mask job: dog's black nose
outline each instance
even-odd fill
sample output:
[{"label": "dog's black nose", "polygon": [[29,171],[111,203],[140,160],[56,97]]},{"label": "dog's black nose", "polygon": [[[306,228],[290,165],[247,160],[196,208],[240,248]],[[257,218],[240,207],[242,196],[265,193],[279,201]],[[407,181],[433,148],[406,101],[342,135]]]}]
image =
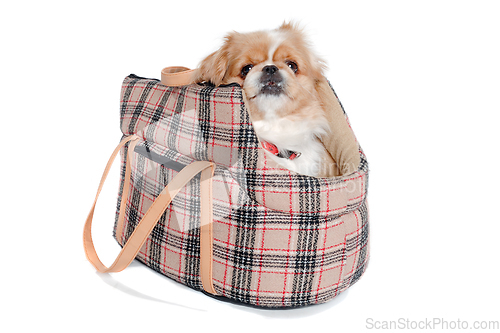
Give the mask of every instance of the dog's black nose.
[{"label": "dog's black nose", "polygon": [[262,87],[260,91],[264,94],[273,95],[280,95],[283,91],[283,78],[279,71],[278,67],[274,65],[268,65],[262,68],[262,74],[260,78],[260,83]]},{"label": "dog's black nose", "polygon": [[271,75],[278,71],[279,69],[274,65],[268,65],[266,66],[261,70],[265,73],[269,75]]}]

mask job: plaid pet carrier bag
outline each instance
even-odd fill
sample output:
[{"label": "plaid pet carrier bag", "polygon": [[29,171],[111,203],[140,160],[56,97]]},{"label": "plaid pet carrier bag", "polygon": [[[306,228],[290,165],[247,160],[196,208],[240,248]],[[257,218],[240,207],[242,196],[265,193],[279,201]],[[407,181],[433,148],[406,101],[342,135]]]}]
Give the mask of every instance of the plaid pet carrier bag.
[{"label": "plaid pet carrier bag", "polygon": [[[130,75],[124,79],[121,94],[121,120],[122,140],[110,158],[84,229],[84,247],[88,259],[99,272],[119,272],[136,259],[158,272],[180,283],[212,295],[256,306],[274,308],[293,307],[326,302],[355,283],[365,271],[369,256],[369,236],[367,200],[368,165],[361,147],[359,169],[348,175],[329,178],[318,178],[297,174],[274,163],[266,154],[252,127],[242,89],[236,85],[216,87],[191,83],[192,71],[179,67],[165,69],[162,73],[162,81]],[[91,226],[95,205],[112,162],[121,151],[121,173],[114,234],[122,249],[115,261],[109,268],[103,265],[96,254],[91,235]]]}]

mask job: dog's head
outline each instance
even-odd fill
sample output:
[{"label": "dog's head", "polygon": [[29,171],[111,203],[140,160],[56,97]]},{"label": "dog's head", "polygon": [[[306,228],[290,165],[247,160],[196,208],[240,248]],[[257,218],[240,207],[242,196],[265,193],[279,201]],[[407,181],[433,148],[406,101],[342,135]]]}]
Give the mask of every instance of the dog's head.
[{"label": "dog's head", "polygon": [[322,61],[310,51],[310,47],[303,34],[294,24],[286,23],[276,30],[247,33],[241,33],[233,32],[226,36],[223,46],[203,60],[199,67],[199,76],[196,81],[208,81],[217,86],[224,84],[237,83],[243,88],[250,104],[250,108],[257,117],[276,116],[287,116],[316,99],[315,84],[322,79],[324,66]]}]

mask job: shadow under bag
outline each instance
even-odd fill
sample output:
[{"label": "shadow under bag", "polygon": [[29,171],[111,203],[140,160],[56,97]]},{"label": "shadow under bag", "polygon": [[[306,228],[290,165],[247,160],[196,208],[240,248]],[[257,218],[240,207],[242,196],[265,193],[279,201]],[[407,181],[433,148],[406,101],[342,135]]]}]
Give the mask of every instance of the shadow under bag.
[{"label": "shadow under bag", "polygon": [[213,295],[261,307],[292,307],[326,302],[355,283],[365,271],[369,256],[369,234],[367,201],[368,165],[363,151],[359,147],[360,163],[358,171],[341,177],[319,178],[301,175],[280,166],[267,156],[252,127],[242,89],[237,85],[217,87],[194,84],[167,86],[158,80],[129,75],[122,84],[120,117],[123,138],[110,159],[98,191],[98,196],[113,159],[121,152],[121,176],[114,236],[123,248],[115,262],[108,268],[101,263],[95,251],[91,236],[91,225],[95,203],[87,219],[84,232],[85,251],[90,262],[101,272],[123,271],[133,259],[137,259],[156,271],[180,283]]}]

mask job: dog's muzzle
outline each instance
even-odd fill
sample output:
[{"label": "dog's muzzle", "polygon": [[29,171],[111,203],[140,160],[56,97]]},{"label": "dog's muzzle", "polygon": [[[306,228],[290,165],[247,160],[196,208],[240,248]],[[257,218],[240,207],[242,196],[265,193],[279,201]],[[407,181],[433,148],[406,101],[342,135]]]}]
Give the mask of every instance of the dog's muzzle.
[{"label": "dog's muzzle", "polygon": [[278,67],[274,65],[269,65],[262,68],[262,73],[260,79],[261,89],[261,93],[265,94],[274,95],[280,95],[283,91],[283,78],[279,71]]}]

